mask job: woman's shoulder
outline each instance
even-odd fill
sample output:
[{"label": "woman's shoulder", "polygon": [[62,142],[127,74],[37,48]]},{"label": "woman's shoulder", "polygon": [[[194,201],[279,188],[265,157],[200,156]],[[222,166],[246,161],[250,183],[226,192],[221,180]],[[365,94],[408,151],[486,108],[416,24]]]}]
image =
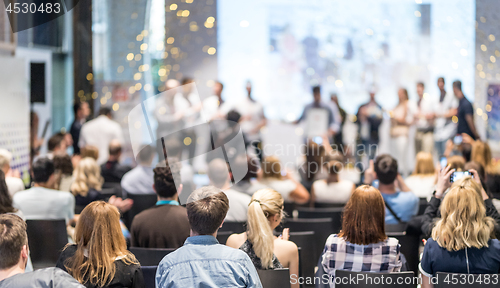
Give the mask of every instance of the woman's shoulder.
[{"label": "woman's shoulder", "polygon": [[279,238],[277,238],[274,243],[276,247],[292,251],[298,250],[298,249],[297,245],[293,242],[288,240],[284,240]]},{"label": "woman's shoulder", "polygon": [[234,248],[238,248],[246,241],[247,237],[245,232],[243,233],[235,234],[231,234],[228,238],[226,242],[226,246],[232,247]]}]

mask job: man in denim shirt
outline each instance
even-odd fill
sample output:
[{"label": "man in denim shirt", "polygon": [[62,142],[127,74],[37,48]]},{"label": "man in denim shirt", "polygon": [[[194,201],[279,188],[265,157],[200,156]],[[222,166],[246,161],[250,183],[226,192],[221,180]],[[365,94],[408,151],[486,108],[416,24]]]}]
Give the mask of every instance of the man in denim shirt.
[{"label": "man in denim shirt", "polygon": [[184,246],[169,254],[160,262],[156,274],[156,287],[160,288],[193,287],[262,287],[259,277],[255,268],[247,254],[242,251],[219,244],[215,237],[218,230],[221,226],[229,208],[229,200],[222,190],[212,186],[207,186],[196,190],[189,196],[186,207],[191,230],[190,237],[186,239]]}]

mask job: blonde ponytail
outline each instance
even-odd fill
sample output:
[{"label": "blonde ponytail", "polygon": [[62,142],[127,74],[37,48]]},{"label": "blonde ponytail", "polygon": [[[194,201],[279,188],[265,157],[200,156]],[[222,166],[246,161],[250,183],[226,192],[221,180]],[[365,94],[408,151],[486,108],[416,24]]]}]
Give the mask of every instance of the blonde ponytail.
[{"label": "blonde ponytail", "polygon": [[274,236],[268,218],[279,213],[282,216],[283,199],[280,193],[270,189],[261,189],[254,194],[250,203],[248,211],[248,220],[247,235],[248,239],[252,245],[255,253],[261,260],[262,269],[274,268],[273,266]]}]

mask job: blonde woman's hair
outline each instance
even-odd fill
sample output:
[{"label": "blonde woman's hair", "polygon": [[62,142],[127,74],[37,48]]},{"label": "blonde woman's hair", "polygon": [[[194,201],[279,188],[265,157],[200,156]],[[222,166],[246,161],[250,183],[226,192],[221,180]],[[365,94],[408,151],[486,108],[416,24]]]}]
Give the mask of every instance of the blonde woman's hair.
[{"label": "blonde woman's hair", "polygon": [[499,174],[499,169],[494,167],[492,163],[492,153],[488,143],[480,141],[476,141],[472,144],[471,157],[471,161],[474,161],[479,163],[483,166],[487,173],[494,174]]},{"label": "blonde woman's hair", "polygon": [[260,258],[263,269],[273,268],[274,238],[273,233],[268,218],[278,214],[283,218],[283,208],[284,200],[281,194],[271,189],[259,189],[252,197],[248,210],[248,218],[247,237],[252,245],[256,255]]},{"label": "blonde woman's hair", "polygon": [[94,286],[102,287],[107,285],[115,276],[116,271],[115,262],[118,258],[127,265],[138,263],[134,255],[127,250],[125,238],[122,233],[119,221],[120,219],[120,213],[116,207],[103,201],[94,201],[84,208],[77,223],[75,231],[75,236],[77,249],[74,255],[66,260],[64,264],[69,274],[73,276],[80,283],[85,284],[89,282]]},{"label": "blonde woman's hair", "polygon": [[75,196],[78,195],[85,197],[90,189],[101,190],[103,179],[100,173],[100,168],[96,161],[93,158],[88,157],[81,159],[73,173],[74,182],[72,184],[70,188],[71,191]]},{"label": "blonde woman's hair", "polygon": [[265,157],[261,164],[262,168],[263,178],[270,178],[281,179],[282,177],[281,173],[282,169],[282,167],[279,158],[275,156],[267,156],[269,157]]},{"label": "blonde woman's hair", "polygon": [[486,210],[481,196],[481,186],[470,177],[465,177],[455,182],[445,196],[440,208],[441,214],[441,218],[436,224],[432,231],[432,237],[441,247],[445,248],[449,251],[458,251],[463,249],[472,247],[477,248],[488,247],[488,240],[494,237],[494,227],[495,223],[492,218],[486,216]]},{"label": "blonde woman's hair", "polygon": [[416,154],[416,163],[413,175],[418,175],[425,176],[432,175],[435,173],[435,169],[433,161],[433,157],[431,153],[422,151]]}]

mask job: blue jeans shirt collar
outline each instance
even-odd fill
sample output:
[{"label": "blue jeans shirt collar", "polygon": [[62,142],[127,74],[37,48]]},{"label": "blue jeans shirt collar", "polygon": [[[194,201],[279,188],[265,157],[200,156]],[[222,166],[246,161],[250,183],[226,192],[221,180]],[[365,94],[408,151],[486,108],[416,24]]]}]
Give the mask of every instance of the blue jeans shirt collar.
[{"label": "blue jeans shirt collar", "polygon": [[185,241],[184,245],[190,245],[188,244],[195,245],[212,245],[219,244],[218,240],[213,236],[211,235],[197,235],[199,236],[194,236],[188,237]]}]

